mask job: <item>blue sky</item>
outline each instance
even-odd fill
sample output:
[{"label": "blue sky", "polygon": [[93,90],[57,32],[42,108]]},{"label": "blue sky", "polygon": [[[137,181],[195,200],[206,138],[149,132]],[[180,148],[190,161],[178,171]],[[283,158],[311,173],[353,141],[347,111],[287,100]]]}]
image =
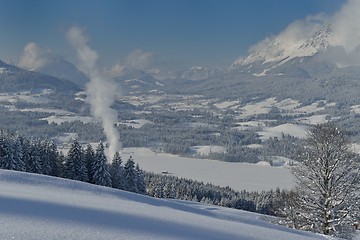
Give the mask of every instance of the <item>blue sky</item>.
[{"label": "blue sky", "polygon": [[276,35],[292,22],[321,12],[330,15],[337,11],[347,1],[343,0],[150,0],[0,0],[0,59],[15,58],[20,56],[26,44],[30,42],[34,42],[42,47],[51,49],[55,53],[63,56],[69,60],[74,61],[74,53],[65,38],[66,31],[74,25],[84,29],[89,37],[91,46],[96,49],[100,57],[100,63],[105,66],[109,66],[124,58],[135,49],[153,53],[162,61],[176,62],[180,64],[199,65],[224,65],[229,64],[238,56],[246,54],[249,47],[269,35]]}]

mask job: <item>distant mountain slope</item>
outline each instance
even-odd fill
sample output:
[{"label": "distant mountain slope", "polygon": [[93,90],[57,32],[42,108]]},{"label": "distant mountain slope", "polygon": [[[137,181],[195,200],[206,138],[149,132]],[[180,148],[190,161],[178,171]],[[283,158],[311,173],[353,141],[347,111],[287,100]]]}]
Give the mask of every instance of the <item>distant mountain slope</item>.
[{"label": "distant mountain slope", "polygon": [[233,239],[252,240],[271,239],[286,240],[329,239],[328,237],[286,228],[268,223],[265,216],[246,212],[193,202],[165,199],[158,199],[104,187],[63,179],[39,175],[2,170],[0,170],[0,232],[3,239],[25,239],[29,240],[42,239],[143,239],[199,239],[220,240]]},{"label": "distant mountain slope", "polygon": [[53,90],[57,92],[73,92],[81,90],[77,85],[69,81],[70,80],[61,79],[41,73],[29,71],[10,65],[0,61],[0,92],[8,92],[31,91],[37,91],[43,89],[49,89]]},{"label": "distant mountain slope", "polygon": [[148,91],[161,89],[165,85],[161,81],[156,79],[146,72],[145,71],[127,68],[125,68],[122,73],[121,75],[114,77],[116,83],[118,83],[121,87],[122,91],[124,91],[124,93],[135,92],[148,92]]},{"label": "distant mountain slope", "polygon": [[77,85],[82,88],[89,82],[89,80],[86,75],[77,68],[71,63],[61,58],[57,57],[54,57],[50,59],[47,63],[40,67],[32,70],[35,71],[47,74],[58,78],[63,79],[69,80]]}]

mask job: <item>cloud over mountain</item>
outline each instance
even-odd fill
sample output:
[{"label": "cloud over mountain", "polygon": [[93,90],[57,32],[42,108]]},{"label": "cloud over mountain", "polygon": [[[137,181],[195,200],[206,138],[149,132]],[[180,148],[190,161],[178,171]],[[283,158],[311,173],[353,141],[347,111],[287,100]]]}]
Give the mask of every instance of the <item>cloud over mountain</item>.
[{"label": "cloud over mountain", "polygon": [[141,49],[136,49],[132,51],[132,52],[119,62],[112,66],[110,70],[107,72],[109,72],[111,76],[118,76],[122,74],[125,68],[128,68],[136,70],[149,70],[152,66],[154,62],[154,53],[145,51]]},{"label": "cloud over mountain", "polygon": [[239,65],[247,65],[256,62],[268,63],[271,62],[280,64],[297,57],[304,57],[313,56],[318,53],[324,53],[323,59],[330,60],[340,66],[356,65],[360,64],[359,50],[360,42],[360,27],[358,23],[360,20],[360,1],[354,0],[348,0],[338,12],[331,16],[327,16],[323,14],[309,16],[304,19],[293,22],[284,30],[275,36],[271,36],[261,41],[250,48],[248,56],[238,58],[235,62],[232,67]]},{"label": "cloud over mountain", "polygon": [[50,49],[48,49],[42,48],[35,43],[33,42],[29,42],[24,48],[23,54],[20,58],[18,65],[23,68],[29,70],[35,70],[42,67],[47,64],[50,59],[52,54]]}]

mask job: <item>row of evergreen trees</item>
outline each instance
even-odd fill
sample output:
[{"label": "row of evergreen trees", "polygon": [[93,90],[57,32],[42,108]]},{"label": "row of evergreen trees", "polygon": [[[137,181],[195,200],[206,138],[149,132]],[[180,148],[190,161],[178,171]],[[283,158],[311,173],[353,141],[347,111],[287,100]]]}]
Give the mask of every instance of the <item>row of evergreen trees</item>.
[{"label": "row of evergreen trees", "polygon": [[199,202],[233,208],[270,215],[278,216],[282,216],[284,210],[287,207],[285,199],[288,199],[290,192],[284,190],[280,191],[279,189],[259,192],[251,192],[243,191],[239,192],[235,191],[229,187],[221,187],[210,184],[173,176],[150,173],[145,173],[145,180],[148,195],[159,198],[170,198],[194,201]]},{"label": "row of evergreen trees", "polygon": [[95,151],[90,144],[84,149],[78,141],[74,140],[71,144],[66,156],[59,152],[54,142],[46,140],[29,140],[18,135],[3,131],[0,131],[0,168],[5,169],[29,172],[66,178],[129,191],[159,198],[170,198],[188,200],[234,208],[271,215],[279,215],[279,213],[284,206],[288,193],[280,190],[263,192],[237,192],[228,187],[220,187],[191,180],[172,176],[143,172],[131,157],[123,165],[121,155],[117,152],[109,165],[104,150],[104,145],[100,142]]},{"label": "row of evergreen trees", "polygon": [[85,150],[77,140],[73,141],[66,156],[59,152],[54,142],[46,140],[29,140],[18,135],[4,131],[0,131],[0,168],[19,171],[23,171],[66,178],[120,189],[143,194],[147,193],[144,181],[144,173],[131,157],[127,161],[123,166],[121,157],[118,151],[114,156],[113,161],[109,164],[104,150],[104,145],[100,142],[95,151],[89,143]]}]

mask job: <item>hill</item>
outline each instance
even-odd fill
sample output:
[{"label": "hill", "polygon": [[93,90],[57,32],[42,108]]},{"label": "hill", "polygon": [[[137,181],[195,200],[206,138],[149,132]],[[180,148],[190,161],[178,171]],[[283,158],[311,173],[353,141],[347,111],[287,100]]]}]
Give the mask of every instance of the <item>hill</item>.
[{"label": "hill", "polygon": [[266,216],[252,213],[186,201],[157,199],[122,191],[74,181],[39,175],[2,170],[0,170],[0,232],[3,239],[141,239],[245,239],[326,239],[330,239],[320,235],[294,230],[271,224],[266,221]]},{"label": "hill", "polygon": [[37,72],[29,71],[10,65],[0,61],[0,92],[18,92],[25,91],[38,92],[44,89],[50,89],[56,92],[71,92],[73,93],[80,90],[78,86],[68,80],[62,79],[57,78],[52,76]]}]

